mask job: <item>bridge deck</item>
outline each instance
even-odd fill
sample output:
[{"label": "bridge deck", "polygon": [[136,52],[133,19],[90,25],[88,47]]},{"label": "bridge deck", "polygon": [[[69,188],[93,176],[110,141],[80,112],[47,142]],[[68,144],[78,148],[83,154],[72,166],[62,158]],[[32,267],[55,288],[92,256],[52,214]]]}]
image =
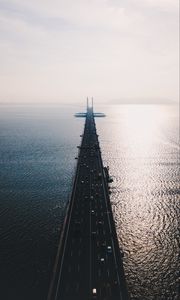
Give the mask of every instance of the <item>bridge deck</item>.
[{"label": "bridge deck", "polygon": [[104,171],[94,118],[93,111],[89,109],[86,116],[85,126],[79,153],[76,173],[72,195],[65,221],[59,248],[52,282],[48,298],[50,300],[83,300],[90,299],[107,300],[114,299],[112,300],[128,299],[122,261],[117,238],[109,197],[107,177]]}]

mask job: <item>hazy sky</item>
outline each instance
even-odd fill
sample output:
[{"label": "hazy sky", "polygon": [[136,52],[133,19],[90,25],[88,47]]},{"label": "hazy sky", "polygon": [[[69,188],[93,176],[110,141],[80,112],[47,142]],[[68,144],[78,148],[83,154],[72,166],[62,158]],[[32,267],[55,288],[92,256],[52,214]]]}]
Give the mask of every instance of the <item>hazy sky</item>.
[{"label": "hazy sky", "polygon": [[59,101],[80,101],[91,95],[99,101],[130,99],[168,99],[174,101],[178,101],[178,24],[179,20],[178,11],[179,0],[37,0],[0,0],[0,102]]}]

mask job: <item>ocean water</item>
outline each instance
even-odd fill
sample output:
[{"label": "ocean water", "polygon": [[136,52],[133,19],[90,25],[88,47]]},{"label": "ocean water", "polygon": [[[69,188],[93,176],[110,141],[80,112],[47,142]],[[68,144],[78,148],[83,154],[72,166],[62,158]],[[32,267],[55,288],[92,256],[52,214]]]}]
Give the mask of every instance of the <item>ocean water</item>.
[{"label": "ocean water", "polygon": [[[0,105],[0,300],[46,300],[48,288],[66,206],[71,192],[73,176],[75,172],[77,148],[84,125],[84,120],[72,117],[74,113],[83,110],[83,106],[67,105],[48,105],[42,106],[34,105]],[[111,198],[119,241],[124,252],[124,267],[131,299],[153,300],[178,299],[179,291],[179,270],[180,236],[179,232],[180,202],[179,172],[178,117],[178,110],[177,106],[139,105],[105,105],[97,107],[97,111],[105,112],[108,117],[96,119],[104,164],[110,166],[110,172],[114,179],[111,189]]]}]

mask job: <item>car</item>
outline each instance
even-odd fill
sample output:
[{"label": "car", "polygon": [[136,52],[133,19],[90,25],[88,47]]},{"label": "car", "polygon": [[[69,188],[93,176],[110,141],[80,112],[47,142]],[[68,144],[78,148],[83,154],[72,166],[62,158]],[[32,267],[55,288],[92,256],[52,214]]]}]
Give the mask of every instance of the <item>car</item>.
[{"label": "car", "polygon": [[101,264],[102,263],[106,262],[105,261],[105,260],[102,256],[100,259]]},{"label": "car", "polygon": [[98,179],[101,179],[102,177],[102,173],[100,171],[98,174]]},{"label": "car", "polygon": [[107,251],[108,253],[112,253],[112,247],[111,246],[107,246]]},{"label": "car", "polygon": [[94,239],[96,238],[96,232],[94,230],[92,233],[91,231],[92,239]]},{"label": "car", "polygon": [[94,215],[95,213],[95,211],[93,210],[91,210],[91,214]]},{"label": "car", "polygon": [[106,250],[106,244],[104,243],[103,242],[100,246],[101,252],[105,254]]},{"label": "car", "polygon": [[98,289],[94,288],[93,287],[92,292],[93,299],[97,299],[97,296],[96,298],[97,294],[97,290]]},{"label": "car", "polygon": [[102,221],[98,221],[98,225],[101,227],[103,224],[103,222]]}]

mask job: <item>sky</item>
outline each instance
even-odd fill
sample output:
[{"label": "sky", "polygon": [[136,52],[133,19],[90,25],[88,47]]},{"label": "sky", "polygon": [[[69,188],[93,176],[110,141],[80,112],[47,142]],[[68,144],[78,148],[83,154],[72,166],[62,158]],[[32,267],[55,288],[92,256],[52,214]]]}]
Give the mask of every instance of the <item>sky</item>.
[{"label": "sky", "polygon": [[92,96],[99,102],[105,102],[109,101],[122,102],[134,101],[149,102],[178,101],[179,86],[178,88],[178,71],[179,67],[178,54],[179,42],[178,38],[179,18],[178,0],[39,0],[0,0],[0,103],[19,102],[27,103],[32,102],[64,102],[81,101]]}]

